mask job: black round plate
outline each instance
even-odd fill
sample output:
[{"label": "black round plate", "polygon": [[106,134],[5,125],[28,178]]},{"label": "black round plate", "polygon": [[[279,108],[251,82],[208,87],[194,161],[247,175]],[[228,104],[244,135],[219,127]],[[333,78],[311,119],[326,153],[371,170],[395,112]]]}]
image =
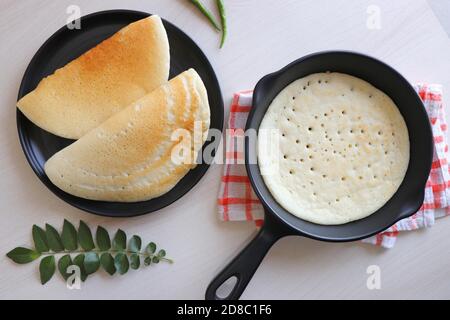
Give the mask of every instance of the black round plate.
[{"label": "black round plate", "polygon": [[[73,141],[56,136],[36,126],[17,109],[17,124],[20,142],[27,159],[37,176],[53,193],[66,202],[78,208],[88,212],[105,216],[118,217],[127,217],[141,215],[158,210],[174,202],[188,192],[198,182],[210,166],[204,162],[192,170],[171,190],[163,196],[148,201],[129,203],[108,202],[88,200],[73,196],[61,190],[51,183],[44,171],[44,163],[55,153],[72,143]],[[142,12],[127,10],[113,10],[94,13],[81,18],[81,30],[71,30],[65,26],[60,29],[45,42],[32,59],[24,75],[18,94],[19,99],[35,88],[42,78],[53,73],[57,69],[65,65],[99,43],[112,35],[126,25],[149,16],[150,14]],[[222,130],[224,113],[221,91],[214,71],[208,60],[201,50],[189,36],[172,24],[163,20],[169,38],[171,59],[170,72],[170,78],[190,68],[194,68],[200,75],[207,89],[211,111],[211,128]],[[205,146],[211,143],[218,144],[219,141],[207,141]]]}]

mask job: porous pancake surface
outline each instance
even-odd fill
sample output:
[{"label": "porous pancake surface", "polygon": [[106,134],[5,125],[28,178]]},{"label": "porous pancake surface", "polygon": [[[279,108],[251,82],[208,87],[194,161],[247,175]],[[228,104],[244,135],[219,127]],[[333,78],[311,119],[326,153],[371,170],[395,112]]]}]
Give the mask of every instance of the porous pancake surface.
[{"label": "porous pancake surface", "polygon": [[272,132],[277,139],[258,139],[258,160],[263,176],[264,181],[276,201],[290,213],[300,218],[317,224],[330,225],[343,224],[369,216],[383,206],[397,191],[405,176],[409,161],[409,137],[405,121],[393,101],[385,94],[367,82],[349,75],[338,73],[318,73],[296,80],[279,93],[269,107],[259,128],[259,137],[268,136],[267,132]]}]

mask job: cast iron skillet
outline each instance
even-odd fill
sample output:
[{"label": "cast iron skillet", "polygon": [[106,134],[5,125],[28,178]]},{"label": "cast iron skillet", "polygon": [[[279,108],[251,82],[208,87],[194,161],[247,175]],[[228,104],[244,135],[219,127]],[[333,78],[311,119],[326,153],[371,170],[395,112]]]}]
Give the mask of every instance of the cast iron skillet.
[{"label": "cast iron skillet", "polygon": [[[174,188],[164,195],[148,201],[129,203],[117,203],[88,200],[73,196],[61,190],[51,183],[44,171],[44,165],[47,159],[74,141],[56,136],[36,126],[30,121],[17,109],[17,124],[20,142],[28,162],[38,177],[53,193],[66,202],[82,210],[103,216],[120,217],[127,217],[140,215],[158,210],[172,203],[191,190],[206,172],[209,166],[207,163],[199,164],[195,169],[190,171]],[[123,27],[135,21],[148,17],[149,13],[127,10],[113,10],[94,13],[81,18],[81,30],[71,30],[64,26],[48,39],[37,52],[30,63],[24,75],[18,95],[19,99],[36,87],[40,80],[66,64],[113,34]],[[170,44],[170,79],[189,68],[194,68],[200,75],[207,89],[211,111],[211,127],[222,131],[223,125],[223,102],[219,85],[214,70],[206,57],[201,50],[189,36],[172,24],[163,20]],[[206,141],[204,148],[211,143],[216,146],[220,141]]]},{"label": "cast iron skillet", "polygon": [[[391,97],[398,107],[408,127],[410,144],[410,160],[406,175],[399,189],[385,205],[373,214],[361,220],[342,225],[331,226],[314,224],[295,217],[281,207],[274,199],[265,185],[255,160],[257,155],[255,138],[246,140],[246,165],[248,176],[255,191],[265,208],[265,223],[258,234],[238,256],[211,282],[206,292],[206,299],[238,299],[243,292],[270,247],[280,238],[289,235],[299,235],[323,241],[337,242],[354,241],[371,236],[389,227],[399,220],[410,216],[418,210],[423,202],[425,185],[431,168],[433,149],[432,133],[428,117],[421,100],[407,80],[396,71],[384,63],[373,58],[361,54],[349,52],[322,52],[309,55],[294,62],[277,72],[267,75],[258,82],[254,91],[253,106],[247,122],[246,129],[258,129],[268,107],[276,95],[290,83],[309,74],[328,71],[345,73],[364,79]],[[238,278],[231,292],[225,297],[217,295],[217,290],[224,282],[233,277]]]}]

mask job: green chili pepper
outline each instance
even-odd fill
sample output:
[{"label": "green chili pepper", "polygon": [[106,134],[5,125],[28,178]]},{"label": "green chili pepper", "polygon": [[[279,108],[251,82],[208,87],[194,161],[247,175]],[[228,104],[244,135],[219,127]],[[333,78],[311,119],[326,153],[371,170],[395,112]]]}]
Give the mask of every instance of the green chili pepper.
[{"label": "green chili pepper", "polygon": [[215,20],[211,12],[198,0],[190,0],[190,2],[196,6],[201,12],[210,22],[216,30],[220,31],[221,30],[218,24]]},{"label": "green chili pepper", "polygon": [[224,1],[222,0],[216,0],[221,20],[222,28],[222,36],[220,46],[220,48],[222,48],[225,42],[227,34],[227,25],[225,8]]}]

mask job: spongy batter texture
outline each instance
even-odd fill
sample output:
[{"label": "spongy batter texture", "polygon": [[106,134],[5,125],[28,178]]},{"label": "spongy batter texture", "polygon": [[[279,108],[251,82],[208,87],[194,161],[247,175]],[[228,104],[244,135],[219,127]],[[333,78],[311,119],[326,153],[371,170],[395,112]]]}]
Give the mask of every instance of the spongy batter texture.
[{"label": "spongy batter texture", "polygon": [[317,73],[294,81],[279,93],[269,107],[260,126],[258,137],[267,136],[267,132],[272,132],[277,139],[258,139],[258,160],[265,183],[277,202],[290,213],[304,220],[323,225],[338,225],[365,218],[380,209],[397,191],[405,176],[409,161],[409,139],[407,127],[403,118],[395,104],[387,95],[365,81],[349,75],[338,73]]}]

